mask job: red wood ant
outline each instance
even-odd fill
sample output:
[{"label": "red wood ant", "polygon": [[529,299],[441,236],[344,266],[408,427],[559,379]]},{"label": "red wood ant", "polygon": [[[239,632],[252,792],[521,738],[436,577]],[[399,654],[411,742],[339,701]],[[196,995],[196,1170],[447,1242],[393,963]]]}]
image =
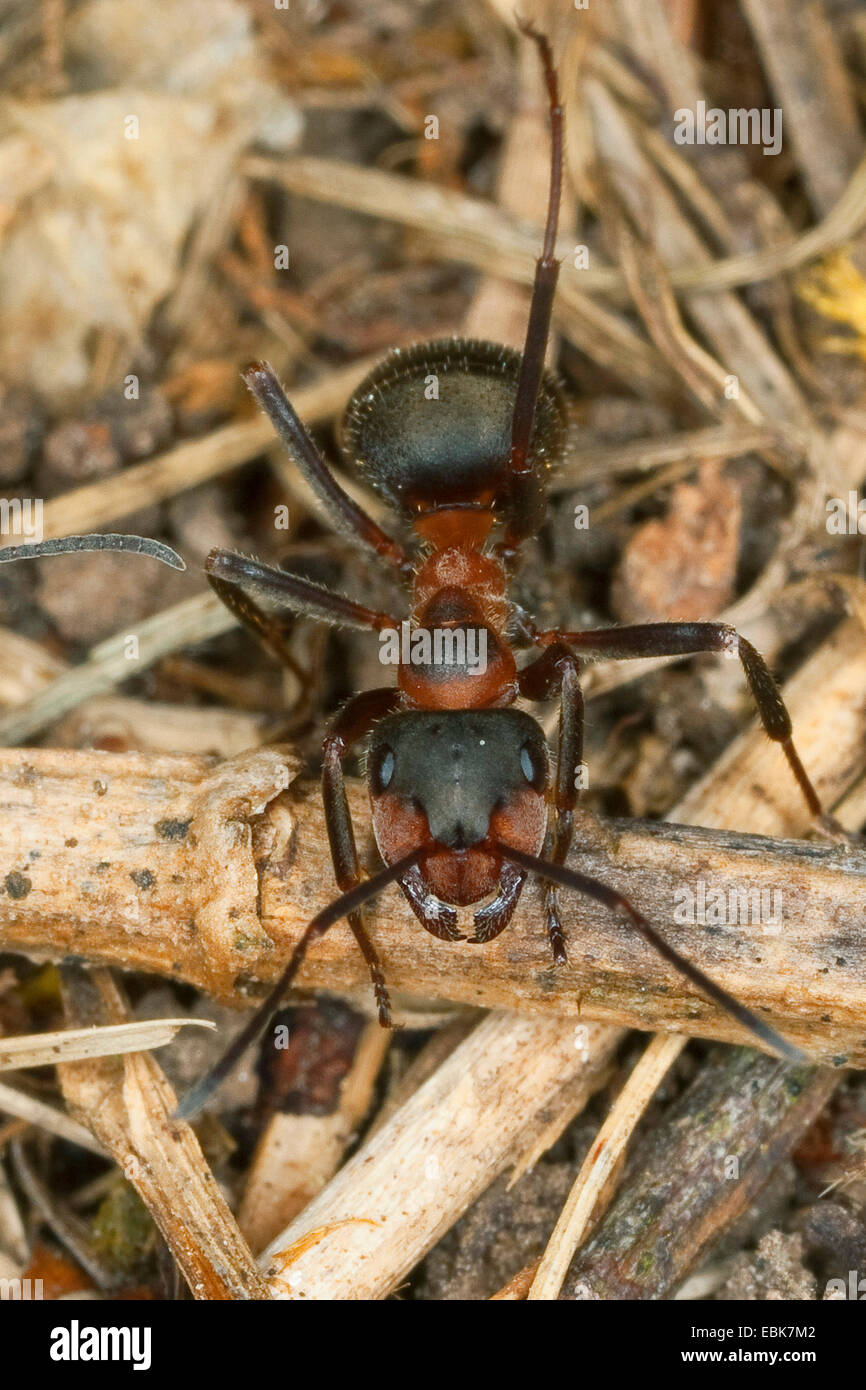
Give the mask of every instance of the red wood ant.
[{"label": "red wood ant", "polygon": [[[508,582],[520,544],[540,530],[545,514],[545,478],[564,446],[565,408],[559,384],[543,366],[559,265],[555,253],[562,176],[563,122],[549,40],[528,25],[520,26],[539,49],[549,101],[552,152],[548,210],[523,352],[475,339],[436,341],[393,352],[359,385],[346,411],[344,438],[350,460],[414,530],[412,550],[381,528],[339,485],[267,364],[253,364],[244,374],[248,386],[338,529],[395,568],[411,591],[410,631],[483,635],[487,658],[482,670],[464,661],[400,660],[396,686],[357,693],[338,713],[324,738],[323,802],[339,897],[308,924],[271,994],[214,1069],[185,1096],[177,1113],[186,1119],[195,1114],[268,1021],[294,979],[312,942],[345,916],[370,970],[381,1024],[390,1025],[389,998],[379,958],[362,921],[362,905],[396,880],[424,929],[445,941],[489,942],[508,926],[529,873],[545,880],[545,913],[554,962],[567,959],[556,888],[576,889],[624,917],[681,973],[773,1050],[795,1062],[803,1054],[672,948],[634,906],[616,890],[565,865],[573,835],[584,716],[580,679],[582,658],[634,658],[720,652],[739,656],[766,732],[781,747],[813,818],[828,819],[794,746],[789,715],[770,671],[756,649],[729,626],[714,622],[672,622],[586,631],[541,630],[508,599]],[[282,621],[256,600],[333,624],[371,630],[400,629],[401,619],[252,558],[217,548],[205,561],[208,580],[220,598],[278,659],[285,659]],[[366,772],[375,836],[385,868],[362,880],[344,786],[343,759],[367,739]],[[559,737],[554,771],[540,724],[513,704],[519,699],[559,701]],[[471,936],[460,936],[456,908],[476,905]],[[516,644],[539,650],[529,664],[517,667]],[[424,387],[433,378],[440,388],[431,400]]]}]

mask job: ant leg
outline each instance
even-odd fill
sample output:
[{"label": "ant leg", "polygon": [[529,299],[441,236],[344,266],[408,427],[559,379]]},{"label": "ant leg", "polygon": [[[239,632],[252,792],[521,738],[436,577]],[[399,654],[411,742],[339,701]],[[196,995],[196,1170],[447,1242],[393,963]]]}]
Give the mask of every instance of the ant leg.
[{"label": "ant leg", "polygon": [[103,551],[124,552],[144,555],[156,559],[174,569],[184,572],[186,564],[182,557],[168,545],[150,538],[118,533],[91,533],[82,535],[72,535],[13,546],[0,546],[0,563],[60,554]]},{"label": "ant leg", "polygon": [[220,600],[278,662],[293,672],[304,689],[310,683],[310,674],[299,665],[289,647],[284,619],[263,609],[241,586],[247,584],[256,589],[260,595],[278,602],[296,614],[326,621],[332,624],[380,630],[383,626],[399,627],[399,620],[390,615],[374,612],[346,597],[286,571],[229,551],[214,548],[205,561],[205,572],[209,583]]},{"label": "ant leg", "polygon": [[559,97],[557,78],[548,38],[527,23],[519,21],[520,30],[535,42],[539,51],[548,94],[551,131],[551,165],[548,206],[542,254],[537,261],[526,337],[517,386],[512,422],[507,521],[502,553],[509,559],[525,538],[537,533],[544,518],[545,504],[544,470],[532,465],[529,455],[538,398],[542,380],[559,265],[555,251],[562,183],[563,147],[563,115]]},{"label": "ant leg", "polygon": [[765,730],[769,738],[780,745],[802,793],[811,816],[824,830],[835,834],[839,828],[831,817],[825,814],[822,803],[801,761],[793,742],[791,718],[772,673],[760,653],[732,627],[723,623],[703,622],[673,622],[648,624],[583,632],[551,634],[556,642],[563,641],[593,655],[618,660],[658,656],[683,656],[701,653],[719,652],[739,657]]},{"label": "ant leg", "polygon": [[303,672],[288,647],[283,624],[275,617],[266,613],[238,587],[231,582],[208,575],[208,581],[217,596],[242,625],[254,634],[268,653],[292,672],[304,685],[308,679],[308,673]]},{"label": "ant leg", "polygon": [[[261,597],[299,615],[324,621],[336,626],[380,630],[385,627],[399,627],[401,621],[392,614],[372,610],[337,592],[277,567],[237,553],[215,548],[208,556],[204,568],[209,581],[224,603],[267,644],[265,629],[276,621],[243,593],[246,605],[227,597],[227,590],[252,589]],[[244,613],[250,613],[252,617],[249,622]]]},{"label": "ant leg", "polygon": [[[546,699],[558,691],[560,700],[559,730],[556,778],[554,789],[554,823],[545,843],[543,858],[558,866],[564,864],[572,841],[574,826],[574,812],[577,802],[576,774],[582,762],[583,744],[584,702],[580,684],[578,660],[564,643],[558,642],[548,647],[544,653],[521,672],[519,678],[521,694],[535,701]],[[547,927],[555,962],[563,965],[567,959],[563,929],[559,912],[555,885],[548,880],[545,890],[545,907]]]},{"label": "ant leg", "polygon": [[[343,759],[354,744],[364,737],[378,720],[397,709],[401,693],[395,688],[379,688],[352,697],[334,719],[326,735],[323,746],[322,794],[331,855],[336,881],[343,894],[362,883],[353,827],[345,791]],[[349,924],[370,971],[380,1024],[384,1027],[391,1027],[390,1002],[380,961],[364,928],[362,912],[360,907],[347,914]]]},{"label": "ant leg", "polygon": [[653,947],[687,979],[752,1033],[757,1039],[792,1063],[801,1064],[808,1060],[800,1049],[785,1040],[770,1026],[674,949],[627,898],[611,887],[571,869],[522,852],[499,842],[496,847],[503,857],[524,869],[594,899],[627,920]]},{"label": "ant leg", "polygon": [[357,910],[365,902],[374,897],[390,883],[401,878],[417,861],[422,851],[420,847],[395,863],[382,869],[328,905],[311,920],[297,942],[288,963],[279,979],[263,1003],[211,1070],[185,1094],[174,1113],[176,1119],[191,1120],[216,1091],[246,1051],[261,1035],[274,1015],[302,965],[310,946],[343,917]]},{"label": "ant leg", "polygon": [[271,421],[278,435],[305,478],[327,510],[335,527],[343,534],[354,540],[360,540],[386,561],[397,566],[405,575],[413,571],[413,563],[402,545],[384,531],[340,486],[291,404],[274,370],[268,362],[250,364],[242,374],[247,387]]}]

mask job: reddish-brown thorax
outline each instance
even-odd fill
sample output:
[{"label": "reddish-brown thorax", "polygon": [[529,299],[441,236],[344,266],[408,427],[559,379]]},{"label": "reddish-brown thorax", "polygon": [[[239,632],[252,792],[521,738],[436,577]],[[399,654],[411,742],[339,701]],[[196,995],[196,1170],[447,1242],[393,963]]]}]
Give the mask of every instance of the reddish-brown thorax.
[{"label": "reddish-brown thorax", "polygon": [[411,705],[428,709],[463,709],[493,707],[511,704],[517,694],[516,665],[507,637],[509,610],[506,570],[499,560],[481,550],[494,520],[491,509],[449,508],[424,514],[416,520],[416,530],[430,544],[445,541],[444,548],[435,548],[422,564],[414,579],[411,626],[428,630],[466,628],[485,635],[485,662],[483,670],[401,663],[397,683]]}]

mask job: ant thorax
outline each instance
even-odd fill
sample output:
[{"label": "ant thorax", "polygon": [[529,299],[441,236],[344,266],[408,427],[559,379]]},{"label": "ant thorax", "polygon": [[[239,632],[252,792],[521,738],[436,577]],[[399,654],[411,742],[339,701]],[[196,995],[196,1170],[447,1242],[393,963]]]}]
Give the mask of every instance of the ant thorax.
[{"label": "ant thorax", "polygon": [[430,555],[415,577],[411,621],[402,623],[400,632],[380,632],[380,660],[396,659],[399,665],[398,685],[411,705],[444,709],[476,709],[511,704],[517,693],[515,661],[506,634],[509,611],[504,566],[496,559],[466,545],[456,545]]}]

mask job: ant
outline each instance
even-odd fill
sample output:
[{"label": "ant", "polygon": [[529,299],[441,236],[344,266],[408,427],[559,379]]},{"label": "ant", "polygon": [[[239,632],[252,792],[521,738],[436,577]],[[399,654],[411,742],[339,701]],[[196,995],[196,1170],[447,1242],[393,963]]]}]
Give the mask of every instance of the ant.
[{"label": "ant", "polygon": [[[521,543],[538,532],[545,518],[545,477],[564,448],[567,415],[560,385],[544,365],[559,265],[555,253],[563,164],[563,115],[547,36],[521,22],[521,30],[538,48],[548,95],[551,136],[549,199],[542,251],[537,260],[524,351],[478,340],[439,340],[393,351],[355,390],[344,419],[345,453],[414,532],[412,550],[379,526],[339,485],[267,363],[252,364],[243,374],[247,385],[338,529],[394,569],[411,591],[410,632],[483,638],[483,669],[459,657],[449,662],[401,657],[395,686],[356,693],[337,714],[323,739],[322,797],[339,897],[307,924],[277,985],[219,1062],[181,1101],[178,1117],[194,1116],[276,1011],[314,941],[345,917],[368,965],[381,1025],[391,1024],[389,997],[380,961],[364,925],[362,906],[396,880],[424,929],[444,941],[490,942],[510,924],[529,873],[544,879],[546,926],[555,963],[567,960],[557,889],[564,887],[589,896],[629,921],[667,961],[764,1044],[794,1063],[804,1054],[671,947],[621,893],[565,864],[573,838],[584,716],[580,677],[583,658],[624,659],[715,652],[739,656],[767,735],[781,747],[815,822],[833,828],[794,747],[790,717],[770,670],[757,650],[731,627],[717,622],[669,622],[583,631],[542,630],[508,598],[508,584]],[[233,552],[216,548],[205,562],[206,577],[222,601],[278,660],[287,660],[282,619],[257,601],[329,623],[380,632],[401,629],[401,618],[371,609],[305,578]],[[343,759],[364,741],[372,823],[384,868],[362,879],[344,785]],[[541,725],[514,703],[559,700],[559,736],[554,770]],[[471,936],[458,931],[456,907],[475,907]],[[518,642],[540,653],[518,668],[514,647]],[[424,387],[433,377],[441,392],[430,401]]]}]

